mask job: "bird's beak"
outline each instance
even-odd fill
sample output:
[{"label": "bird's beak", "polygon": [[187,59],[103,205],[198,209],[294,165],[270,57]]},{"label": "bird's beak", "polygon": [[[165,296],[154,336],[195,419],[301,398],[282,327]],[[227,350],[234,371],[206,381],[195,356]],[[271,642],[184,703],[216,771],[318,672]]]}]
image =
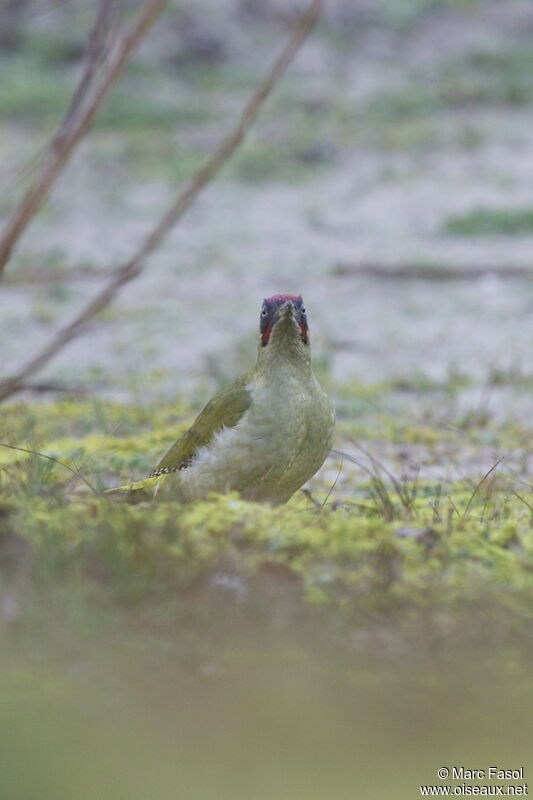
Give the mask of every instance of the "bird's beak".
[{"label": "bird's beak", "polygon": [[293,302],[289,300],[282,306],[278,313],[278,317],[277,322],[278,322],[287,318],[295,318],[295,311]]},{"label": "bird's beak", "polygon": [[279,309],[273,328],[273,338],[276,340],[283,339],[287,336],[292,336],[297,330],[299,333],[299,327],[297,322],[295,309],[292,301],[288,301]]}]

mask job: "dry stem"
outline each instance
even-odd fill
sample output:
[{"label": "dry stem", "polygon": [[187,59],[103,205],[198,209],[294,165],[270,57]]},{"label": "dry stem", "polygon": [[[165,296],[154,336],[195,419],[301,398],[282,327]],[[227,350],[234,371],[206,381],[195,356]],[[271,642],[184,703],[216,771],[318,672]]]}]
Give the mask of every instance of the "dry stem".
[{"label": "dry stem", "polygon": [[114,0],[102,0],[95,25],[91,34],[85,69],[62,122],[51,143],[40,173],[10,217],[0,238],[0,278],[18,240],[49,193],[52,186],[66,165],[76,146],[89,129],[107,94],[120,75],[129,57],[155,21],[168,0],[149,0],[141,10],[135,23],[119,39],[110,57],[107,69],[88,101],[84,102],[91,87],[104,49],[106,36],[111,22]]},{"label": "dry stem", "polygon": [[238,147],[262,106],[320,16],[324,0],[312,0],[289,39],[268,73],[248,101],[235,127],[224,139],[216,151],[192,176],[167,211],[145,239],[135,254],[119,268],[110,280],[103,288],[70,323],[60,330],[43,349],[15,374],[0,383],[0,402],[20,389],[28,377],[42,369],[52,357],[77,335],[91,319],[109,305],[123,286],[137,276],[144,268],[147,257],[158,247],[174,225],[181,219],[201,191],[214,177]]}]

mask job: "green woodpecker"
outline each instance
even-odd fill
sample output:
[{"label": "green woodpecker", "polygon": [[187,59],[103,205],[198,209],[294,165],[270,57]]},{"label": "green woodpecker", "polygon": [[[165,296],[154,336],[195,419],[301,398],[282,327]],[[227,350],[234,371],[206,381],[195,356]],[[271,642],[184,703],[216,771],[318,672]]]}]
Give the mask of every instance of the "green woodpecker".
[{"label": "green woodpecker", "polygon": [[335,417],[333,405],[312,372],[307,317],[301,296],[276,295],[263,301],[260,316],[257,363],[253,369],[216,394],[205,407],[188,430],[181,435],[147,479],[121,489],[150,495],[151,489],[168,487],[169,495],[182,500],[192,500],[204,497],[210,492],[238,491],[244,499],[277,504],[286,502],[322,465],[331,448]]}]

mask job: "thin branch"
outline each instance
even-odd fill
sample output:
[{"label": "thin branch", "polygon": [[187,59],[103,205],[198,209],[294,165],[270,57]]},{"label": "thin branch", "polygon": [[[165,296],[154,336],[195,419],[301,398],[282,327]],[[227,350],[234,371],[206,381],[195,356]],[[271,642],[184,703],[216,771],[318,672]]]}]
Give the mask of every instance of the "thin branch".
[{"label": "thin branch", "polygon": [[0,241],[0,277],[3,272],[15,245],[35,214],[68,161],[76,146],[89,129],[100,107],[109,91],[120,75],[129,57],[158,17],[168,0],[149,0],[141,10],[135,23],[120,38],[110,58],[106,72],[82,110],[73,119],[71,115],[72,103],[77,110],[80,100],[76,99],[77,90],[58,133],[54,138],[50,146],[48,155],[36,180],[26,193],[8,220]]},{"label": "thin branch", "polygon": [[48,344],[18,372],[0,383],[0,401],[17,392],[28,377],[41,370],[56,353],[75,337],[91,319],[109,305],[123,286],[136,277],[144,268],[146,259],[160,244],[172,228],[184,215],[201,191],[214,177],[238,147],[270,93],[278,82],[320,16],[324,0],[312,0],[279,56],[262,82],[249,99],[235,127],[224,139],[212,156],[194,173],[165,214],[145,239],[136,253],[118,269],[106,286],[99,292],[71,322],[57,332]]},{"label": "thin branch", "polygon": [[61,393],[73,395],[83,395],[88,393],[88,387],[82,384],[67,384],[59,381],[47,380],[25,384],[21,388],[21,390],[34,393],[35,394],[56,393],[57,394]]},{"label": "thin branch", "polygon": [[24,167],[17,169],[21,180],[29,179],[31,175],[36,173],[39,165],[46,156],[47,151],[51,153],[58,150],[67,134],[75,117],[89,94],[89,90],[93,87],[95,78],[109,51],[109,40],[110,32],[118,11],[118,5],[123,0],[99,0],[99,7],[93,27],[89,34],[87,46],[84,55],[84,65],[78,82],[62,120],[50,143],[42,147],[35,153]]},{"label": "thin branch", "polygon": [[70,127],[83,104],[88,94],[96,75],[106,56],[106,45],[116,11],[118,0],[99,0],[99,7],[94,25],[89,35],[84,62],[84,67],[77,86],[74,92],[62,122],[52,142],[52,148],[58,149],[64,139],[68,136]]},{"label": "thin branch", "polygon": [[[18,169],[19,179],[24,182],[37,172],[39,165],[46,157],[46,153],[52,154],[59,149],[69,133],[74,120],[94,84],[94,80],[109,51],[109,38],[111,29],[118,10],[118,4],[123,0],[99,0],[99,7],[93,27],[89,34],[87,46],[84,55],[84,64],[79,80],[63,118],[50,143],[42,147],[35,153],[24,167]],[[43,280],[43,273],[39,272],[39,279]],[[49,279],[49,272],[44,276],[45,280]]]}]

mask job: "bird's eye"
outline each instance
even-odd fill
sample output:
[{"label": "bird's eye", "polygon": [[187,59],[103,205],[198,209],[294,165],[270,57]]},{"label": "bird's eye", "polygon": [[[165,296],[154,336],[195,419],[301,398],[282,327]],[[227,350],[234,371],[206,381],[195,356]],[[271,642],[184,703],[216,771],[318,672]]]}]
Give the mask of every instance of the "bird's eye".
[{"label": "bird's eye", "polygon": [[305,315],[306,314],[306,310],[305,306],[302,305],[301,309],[301,313]]},{"label": "bird's eye", "polygon": [[268,313],[268,312],[265,306],[261,311],[261,315],[262,317],[266,317]]}]

